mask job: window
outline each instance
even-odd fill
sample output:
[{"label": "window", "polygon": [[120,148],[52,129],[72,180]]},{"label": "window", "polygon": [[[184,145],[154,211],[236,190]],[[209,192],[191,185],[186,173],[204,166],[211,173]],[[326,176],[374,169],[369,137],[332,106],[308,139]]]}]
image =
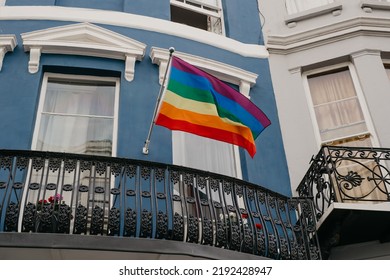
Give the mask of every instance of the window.
[{"label": "window", "polygon": [[39,106],[33,143],[33,149],[39,150],[110,156],[115,155],[116,137],[116,125],[118,85],[118,79],[112,78],[104,78],[64,75],[45,73],[41,93],[41,98]]},{"label": "window", "polygon": [[242,178],[238,148],[230,144],[179,131],[173,131],[173,162],[175,164],[212,172],[238,178]]},{"label": "window", "polygon": [[323,72],[317,72],[306,74],[308,87],[313,108],[313,112],[319,132],[320,140],[322,144],[335,145],[360,146],[372,146],[372,139],[365,116],[354,80],[351,74],[350,68],[348,65],[344,67],[330,70]]},{"label": "window", "polygon": [[305,11],[314,8],[326,5],[334,2],[334,0],[286,0],[286,7],[288,14],[293,14]]},{"label": "window", "polygon": [[224,33],[223,29],[222,20],[222,13],[220,0],[171,0],[171,21],[184,24],[215,33],[220,34]]},{"label": "window", "polygon": [[[33,140],[32,149],[46,151],[83,154],[106,156],[116,156],[116,140],[119,86],[119,78],[69,75],[45,73],[43,79],[41,90],[41,97],[39,103]],[[22,201],[37,203],[57,194],[63,204],[72,205],[72,215],[75,216],[76,208],[81,207],[87,209],[89,222],[91,221],[92,213],[95,209],[108,209],[105,205],[110,203],[110,190],[115,180],[104,171],[102,175],[94,165],[86,168],[77,168],[70,172],[65,172],[64,164],[57,169],[50,170],[48,161],[46,159],[44,168],[37,170],[30,168],[28,177],[32,183],[37,184],[40,188],[26,192]],[[79,191],[66,191],[65,186],[77,187]],[[104,220],[107,221],[108,212],[104,211]],[[82,187],[90,191],[81,191]],[[46,176],[45,183],[41,180]],[[56,188],[47,188],[51,185]]]},{"label": "window", "polygon": [[6,0],[0,0],[0,6],[5,6]]}]

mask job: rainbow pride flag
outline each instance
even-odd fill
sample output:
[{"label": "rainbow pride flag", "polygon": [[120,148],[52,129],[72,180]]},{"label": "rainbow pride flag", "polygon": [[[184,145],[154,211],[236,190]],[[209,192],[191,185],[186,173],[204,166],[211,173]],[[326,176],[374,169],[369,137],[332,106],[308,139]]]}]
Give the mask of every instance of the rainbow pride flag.
[{"label": "rainbow pride flag", "polygon": [[167,88],[161,102],[160,108],[156,120],[156,124],[172,130],[178,130],[221,141],[237,145],[246,149],[252,158],[256,152],[255,140],[258,136],[271,122],[264,113],[253,103],[247,98],[237,91],[215,77],[178,58],[173,55],[170,72],[170,76]]}]

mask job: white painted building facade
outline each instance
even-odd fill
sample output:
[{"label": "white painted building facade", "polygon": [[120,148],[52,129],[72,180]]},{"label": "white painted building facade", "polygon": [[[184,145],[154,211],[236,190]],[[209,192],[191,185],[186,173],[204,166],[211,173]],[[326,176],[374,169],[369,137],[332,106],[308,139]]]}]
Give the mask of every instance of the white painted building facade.
[{"label": "white painted building facade", "polygon": [[[271,1],[259,0],[266,48],[270,54],[270,68],[277,104],[293,193],[305,174],[310,160],[323,145],[358,147],[390,147],[390,132],[387,115],[390,96],[390,0],[277,0]],[[383,246],[369,244],[364,246],[365,253],[358,258],[376,258],[379,253],[389,258],[388,249],[383,254]],[[343,249],[340,253],[334,253],[339,258],[354,258],[352,251]],[[382,206],[389,212],[389,206],[386,201]]]}]

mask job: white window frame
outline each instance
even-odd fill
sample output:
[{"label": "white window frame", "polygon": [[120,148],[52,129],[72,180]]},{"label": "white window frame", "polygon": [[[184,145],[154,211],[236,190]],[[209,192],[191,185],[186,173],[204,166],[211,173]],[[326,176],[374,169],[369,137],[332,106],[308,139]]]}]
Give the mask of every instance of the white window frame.
[{"label": "white window frame", "polygon": [[5,6],[6,0],[0,0],[0,6]]},{"label": "white window frame", "polygon": [[314,0],[285,0],[286,9],[288,14],[291,15],[308,11],[310,10],[319,8],[323,6],[326,6],[335,2],[335,0],[326,0],[327,2],[326,4],[322,4],[314,5],[313,7],[305,9],[299,10],[298,6],[296,2],[298,1],[303,2],[310,2],[312,3],[316,1]]},{"label": "white window frame", "polygon": [[[344,140],[356,137],[362,137],[368,135],[370,138],[372,146],[378,146],[378,139],[375,133],[375,129],[370,116],[368,107],[365,101],[364,93],[361,88],[359,80],[355,69],[353,64],[349,62],[346,62],[335,65],[329,66],[307,71],[302,74],[304,89],[308,106],[310,113],[313,126],[315,133],[315,137],[317,141],[319,149],[323,145],[325,145],[334,141]],[[330,71],[335,70],[341,69],[343,68],[347,68],[351,76],[353,84],[355,89],[356,95],[359,101],[363,116],[367,127],[367,131],[352,135],[346,135],[343,137],[338,138],[324,141],[321,138],[320,130],[318,124],[315,112],[312,98],[309,86],[308,77],[312,75],[324,73],[325,74]]]},{"label": "white window frame", "polygon": [[36,114],[36,120],[33,134],[32,145],[32,150],[36,150],[37,146],[39,131],[41,122],[44,103],[46,98],[47,88],[49,78],[57,78],[74,80],[87,81],[100,81],[115,82],[115,94],[114,107],[112,143],[112,147],[111,156],[114,157],[117,155],[118,125],[119,99],[120,79],[113,77],[106,77],[83,75],[62,74],[46,72],[43,76],[39,102],[38,107]]},{"label": "white window frame", "polygon": [[[217,0],[217,7],[209,4],[205,4],[202,0],[170,0],[170,4],[174,6],[189,10],[201,14],[203,14],[211,18],[209,24],[209,30],[207,31],[225,36],[225,30],[223,14],[222,8],[222,4],[221,0]],[[213,29],[211,25],[213,25],[212,19],[220,20],[220,31]],[[199,6],[201,7],[194,6],[194,4]]]}]

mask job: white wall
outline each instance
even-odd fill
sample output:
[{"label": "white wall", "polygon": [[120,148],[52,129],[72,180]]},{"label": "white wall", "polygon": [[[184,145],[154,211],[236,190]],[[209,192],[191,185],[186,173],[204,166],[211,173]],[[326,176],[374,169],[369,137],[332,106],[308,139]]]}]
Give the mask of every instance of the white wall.
[{"label": "white wall", "polygon": [[361,1],[340,0],[328,5],[331,9],[325,13],[315,11],[314,15],[309,13],[301,14],[295,18],[286,11],[284,0],[260,0],[259,5],[263,16],[265,44],[270,54],[270,67],[276,98],[293,192],[298,185],[308,168],[311,156],[316,154],[320,148],[320,144],[316,137],[316,131],[313,127],[313,121],[310,113],[302,78],[304,71],[332,65],[342,62],[351,62],[354,67],[369,110],[369,115],[374,125],[373,133],[377,136],[380,146],[390,148],[390,131],[388,127],[387,107],[390,102],[390,82],[383,67],[382,57],[390,55],[390,38],[386,35],[390,30],[390,9],[362,9]]}]

